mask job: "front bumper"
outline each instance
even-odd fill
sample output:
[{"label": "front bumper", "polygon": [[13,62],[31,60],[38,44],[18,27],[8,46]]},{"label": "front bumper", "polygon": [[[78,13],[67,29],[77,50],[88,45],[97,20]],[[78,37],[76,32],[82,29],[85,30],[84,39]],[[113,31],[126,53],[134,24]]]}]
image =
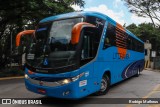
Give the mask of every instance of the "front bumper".
[{"label": "front bumper", "polygon": [[[86,87],[79,87],[79,80],[78,80],[74,82],[72,82],[68,84],[60,86],[48,86],[38,85],[38,83],[36,84],[27,79],[25,79],[25,85],[28,90],[33,92],[36,93],[41,94],[52,97],[61,98],[76,99],[84,97],[90,94],[89,91],[87,91]],[[46,92],[41,92],[38,90],[42,90]]]}]

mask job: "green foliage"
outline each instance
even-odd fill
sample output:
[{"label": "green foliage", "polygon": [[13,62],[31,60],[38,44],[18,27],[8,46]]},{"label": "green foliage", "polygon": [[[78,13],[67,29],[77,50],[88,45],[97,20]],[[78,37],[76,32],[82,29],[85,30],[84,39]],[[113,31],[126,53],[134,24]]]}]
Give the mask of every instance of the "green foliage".
[{"label": "green foliage", "polygon": [[160,15],[159,17],[160,13],[159,15],[160,11],[160,0],[124,0],[122,1],[126,1],[125,2],[129,9],[131,13],[133,13],[140,17],[146,17],[150,18],[155,28],[157,26],[155,25],[160,26]]},{"label": "green foliage", "polygon": [[16,34],[21,31],[25,29],[35,29],[35,27],[40,20],[46,17],[58,14],[60,14],[74,11],[74,9],[70,6],[73,5],[77,5],[81,7],[83,7],[85,3],[84,2],[83,0],[0,0],[0,66],[3,67],[8,59],[9,56],[10,58],[10,45],[11,41],[10,36],[13,35],[13,37],[12,39],[14,44]]}]

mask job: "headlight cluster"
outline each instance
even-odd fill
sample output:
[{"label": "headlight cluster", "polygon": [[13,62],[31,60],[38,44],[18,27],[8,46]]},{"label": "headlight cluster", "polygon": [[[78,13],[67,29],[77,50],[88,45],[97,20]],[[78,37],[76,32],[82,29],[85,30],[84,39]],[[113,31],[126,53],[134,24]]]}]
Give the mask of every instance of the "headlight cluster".
[{"label": "headlight cluster", "polygon": [[[53,85],[54,83],[56,87],[57,86],[68,84],[72,82],[76,81],[85,74],[84,72],[76,76],[71,78],[67,78],[59,81],[52,82],[48,82],[48,83]],[[34,82],[36,81],[40,81],[38,80],[34,80],[30,78],[26,73],[25,75],[25,79],[33,80],[31,81],[35,83],[40,83],[38,82]],[[46,81],[45,84],[47,83]]]},{"label": "headlight cluster", "polygon": [[24,77],[26,78],[24,79],[29,79],[29,77],[26,73]]},{"label": "headlight cluster", "polygon": [[67,84],[71,82],[77,81],[78,79],[84,75],[84,72],[74,77],[65,79],[64,79],[57,82],[62,85]]}]

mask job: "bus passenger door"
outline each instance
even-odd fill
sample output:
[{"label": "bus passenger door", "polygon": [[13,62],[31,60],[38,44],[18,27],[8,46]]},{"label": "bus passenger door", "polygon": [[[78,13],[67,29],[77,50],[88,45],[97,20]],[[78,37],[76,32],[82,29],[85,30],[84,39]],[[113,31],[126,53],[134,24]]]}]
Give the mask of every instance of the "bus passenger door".
[{"label": "bus passenger door", "polygon": [[91,61],[94,57],[95,56],[94,53],[94,38],[95,34],[91,31],[84,31],[84,33],[82,34],[84,34],[82,38],[83,41],[82,42],[81,59],[81,64],[80,62],[81,66],[86,64]]},{"label": "bus passenger door", "polygon": [[85,80],[86,78],[88,83],[87,88],[90,92],[94,92],[98,90],[99,89],[95,83],[97,82],[97,78],[95,78],[93,77],[94,71],[93,67],[94,63],[94,59],[96,55],[97,50],[95,44],[96,46],[96,39],[95,41],[96,32],[94,31],[97,31],[93,28],[85,28],[87,29],[83,29],[81,36],[81,51],[80,58],[81,56],[80,60],[81,59],[80,61],[81,71],[84,71],[85,73]]}]

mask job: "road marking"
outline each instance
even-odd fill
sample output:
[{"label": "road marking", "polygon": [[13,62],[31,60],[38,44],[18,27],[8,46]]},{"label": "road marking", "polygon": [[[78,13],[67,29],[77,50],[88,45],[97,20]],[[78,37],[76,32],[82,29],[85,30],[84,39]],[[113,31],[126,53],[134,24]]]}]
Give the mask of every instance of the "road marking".
[{"label": "road marking", "polygon": [[125,106],[127,107],[134,107],[131,105],[132,104]]},{"label": "road marking", "polygon": [[20,79],[25,77],[23,76],[19,76],[17,77],[8,77],[0,78],[0,80],[5,80],[16,79]]},{"label": "road marking", "polygon": [[[154,89],[149,93],[148,94],[148,95],[143,98],[148,98],[150,96],[155,93],[160,92],[160,84],[159,84],[157,85],[156,85]],[[154,105],[150,105],[147,107],[160,107],[160,104],[155,104]]]},{"label": "road marking", "polygon": [[159,92],[157,91],[160,87],[160,84],[159,84],[155,86],[154,89],[145,96],[143,97],[144,99],[148,98],[153,94]]},{"label": "road marking", "polygon": [[160,104],[152,104],[154,105],[150,105],[147,107],[160,107]]},{"label": "road marking", "polygon": [[[149,92],[146,96],[142,97],[142,99],[147,99],[148,98],[155,93],[160,92],[160,84],[157,84],[153,89],[153,90]],[[156,105],[150,105],[147,107],[160,107],[160,105],[158,104],[154,104]],[[129,104],[127,105],[125,106],[127,107],[132,107],[136,105],[134,105]],[[135,104],[137,105],[139,104]]]}]

